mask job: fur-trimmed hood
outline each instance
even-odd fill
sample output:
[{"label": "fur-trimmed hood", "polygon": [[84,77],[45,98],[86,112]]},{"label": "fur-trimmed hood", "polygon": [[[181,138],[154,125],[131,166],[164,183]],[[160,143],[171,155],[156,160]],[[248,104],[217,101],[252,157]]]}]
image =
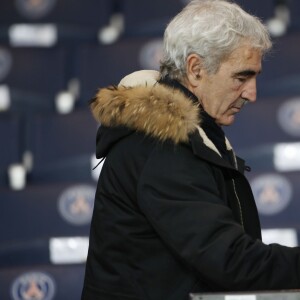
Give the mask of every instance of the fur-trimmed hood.
[{"label": "fur-trimmed hood", "polygon": [[91,108],[94,118],[103,125],[109,127],[123,126],[133,130],[139,131],[163,141],[168,139],[173,141],[174,143],[187,142],[189,134],[193,132],[199,125],[199,106],[194,103],[181,91],[158,83],[152,86],[147,86],[125,87],[123,86],[100,89],[91,103]]}]

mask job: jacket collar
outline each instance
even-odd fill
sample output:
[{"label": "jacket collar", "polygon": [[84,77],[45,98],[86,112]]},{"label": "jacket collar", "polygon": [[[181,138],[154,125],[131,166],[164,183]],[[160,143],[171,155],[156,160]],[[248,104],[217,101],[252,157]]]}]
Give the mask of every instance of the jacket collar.
[{"label": "jacket collar", "polygon": [[[170,86],[170,82],[162,82],[162,84],[158,83],[152,86],[118,87],[110,87],[99,90],[95,97],[91,103],[91,109],[95,119],[105,127],[112,128],[124,127],[129,129],[129,131],[140,131],[161,141],[170,140],[176,144],[181,143],[190,144],[195,155],[225,168],[234,169],[232,165],[222,158],[218,150],[205,133],[201,127],[201,115],[199,112],[199,103],[194,95],[181,85],[175,81]],[[236,169],[243,171],[240,160],[237,160],[228,141],[227,142],[228,150],[232,150],[232,155]],[[103,137],[99,136],[99,143],[103,145]]]},{"label": "jacket collar", "polygon": [[182,91],[171,87],[160,84],[155,84],[154,86],[118,87],[111,87],[99,90],[95,97],[91,103],[91,110],[96,120],[105,126],[110,127],[124,126],[134,130],[142,132],[161,141],[170,140],[175,143],[188,142],[189,134],[195,130],[200,122],[199,107],[188,99]]},{"label": "jacket collar", "polygon": [[197,97],[189,90],[179,82],[176,80],[171,79],[167,76],[163,78],[162,78],[158,81],[159,83],[172,88],[182,91],[183,94],[191,101],[197,106],[199,106],[199,101]]},{"label": "jacket collar", "polygon": [[189,141],[193,152],[195,156],[197,156],[202,159],[219,166],[225,168],[233,170],[238,171],[243,174],[245,169],[245,161],[234,154],[233,150],[227,149],[230,151],[232,158],[232,165],[227,160],[223,159],[221,155],[216,151],[218,150],[213,149],[212,150],[213,146],[208,145],[209,141],[210,140],[206,141],[206,137],[202,134],[197,132],[193,132],[190,136]]}]

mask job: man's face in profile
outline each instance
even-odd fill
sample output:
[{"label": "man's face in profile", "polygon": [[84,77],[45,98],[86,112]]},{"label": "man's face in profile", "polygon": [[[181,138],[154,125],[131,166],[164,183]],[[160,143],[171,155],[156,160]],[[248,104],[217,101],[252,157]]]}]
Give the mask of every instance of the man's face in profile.
[{"label": "man's face in profile", "polygon": [[261,63],[262,55],[260,51],[252,48],[246,44],[242,44],[239,48],[235,49],[227,59],[222,62],[218,70],[215,74],[209,74],[204,70],[202,68],[200,75],[200,84],[194,92],[198,98],[206,112],[211,116],[216,119],[216,123],[220,125],[229,125],[233,123],[235,118],[235,114],[238,113],[246,102],[255,102],[256,98],[256,79],[261,70]]}]

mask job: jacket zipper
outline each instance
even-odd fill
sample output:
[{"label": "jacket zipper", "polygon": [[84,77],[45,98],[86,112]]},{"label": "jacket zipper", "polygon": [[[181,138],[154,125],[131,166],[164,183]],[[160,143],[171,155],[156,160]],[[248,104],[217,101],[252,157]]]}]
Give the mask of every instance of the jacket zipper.
[{"label": "jacket zipper", "polygon": [[[232,179],[233,187],[234,191],[239,207],[240,212],[240,216],[241,224],[244,230],[244,225],[242,209],[240,200],[237,193],[234,179]],[[234,164],[236,169],[238,170],[238,167],[236,157],[234,151],[232,151],[232,153]]]},{"label": "jacket zipper", "polygon": [[[212,142],[207,136],[203,129],[199,126],[197,126],[197,128],[202,139],[204,143],[207,147],[211,149],[217,153],[222,157],[221,155],[215,146]],[[235,184],[234,179],[232,179],[233,187],[236,198],[238,202],[240,212],[240,216],[241,224],[245,232],[243,217],[241,203],[239,197],[238,197]],[[236,156],[228,140],[226,138],[226,140],[230,147],[234,166],[236,170],[238,170],[238,166]]]},{"label": "jacket zipper", "polygon": [[234,179],[232,179],[233,187],[236,198],[238,202],[240,212],[240,216],[241,224],[244,230],[244,225],[243,216],[241,204],[239,197],[238,197],[235,184]]}]

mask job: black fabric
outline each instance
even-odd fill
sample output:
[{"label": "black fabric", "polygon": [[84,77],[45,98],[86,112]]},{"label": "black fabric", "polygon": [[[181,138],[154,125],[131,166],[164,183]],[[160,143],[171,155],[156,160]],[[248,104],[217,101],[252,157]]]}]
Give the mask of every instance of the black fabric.
[{"label": "black fabric", "polygon": [[243,174],[244,161],[238,159],[238,169],[204,144],[197,130],[190,134],[188,143],[175,144],[169,140],[163,142],[139,132],[135,132],[123,127],[101,127],[98,133],[97,149],[98,157],[106,156],[98,183],[96,192],[82,300],[138,299],[143,300],[188,300],[191,292],[245,291],[295,289],[300,289],[300,249],[275,245],[266,246],[261,242],[260,225],[257,211],[249,183]]},{"label": "black fabric", "polygon": [[[267,290],[299,288],[300,255],[299,250],[276,245],[266,246],[261,243],[257,213],[250,188],[245,177],[217,155],[218,159],[223,162],[221,167],[217,159],[214,164],[208,161],[214,159],[213,152],[204,146],[199,137],[191,137],[193,146],[182,144],[176,146],[172,143],[162,143],[137,133],[127,136],[112,147],[103,166],[96,194],[94,213],[91,226],[90,244],[86,270],[85,284],[82,300],[97,299],[113,299],[114,295],[122,300],[133,298],[155,300],[164,299],[187,300],[189,292],[206,292],[252,290]],[[235,193],[239,195],[241,202],[239,207]],[[109,296],[102,298],[106,292]]]},{"label": "black fabric", "polygon": [[109,128],[103,125],[101,125],[98,129],[97,133],[96,144],[96,156],[98,159],[101,158],[106,157],[106,156],[111,148],[112,147],[119,141],[129,135],[133,133],[133,130],[127,128],[122,126],[112,127],[114,128]]}]

